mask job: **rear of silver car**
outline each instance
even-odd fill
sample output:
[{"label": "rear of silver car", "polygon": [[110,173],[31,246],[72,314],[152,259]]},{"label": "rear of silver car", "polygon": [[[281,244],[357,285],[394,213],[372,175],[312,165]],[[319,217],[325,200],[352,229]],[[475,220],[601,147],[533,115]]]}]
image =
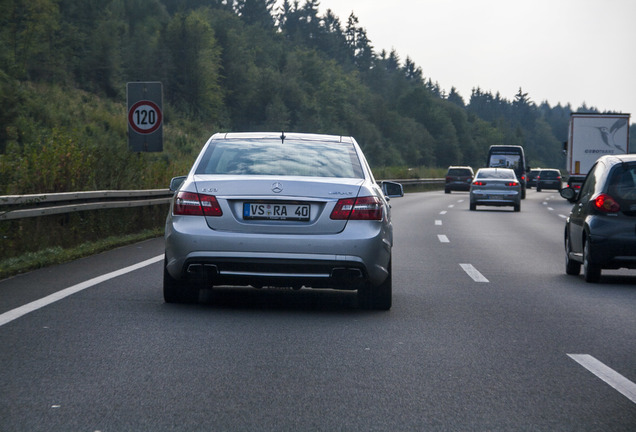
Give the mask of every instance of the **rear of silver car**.
[{"label": "rear of silver car", "polygon": [[164,297],[167,302],[187,301],[195,298],[199,289],[216,285],[283,286],[299,289],[303,287],[357,290],[362,306],[379,309],[389,309],[391,305],[391,250],[393,241],[389,207],[382,191],[375,182],[359,147],[353,138],[299,134],[216,134],[207,142],[190,173],[178,189],[166,222],[166,255],[164,277]]},{"label": "rear of silver car", "polygon": [[470,210],[476,210],[476,205],[501,206],[513,206],[515,212],[519,212],[522,195],[522,186],[512,169],[500,168],[481,168],[477,173],[471,185],[470,192]]}]

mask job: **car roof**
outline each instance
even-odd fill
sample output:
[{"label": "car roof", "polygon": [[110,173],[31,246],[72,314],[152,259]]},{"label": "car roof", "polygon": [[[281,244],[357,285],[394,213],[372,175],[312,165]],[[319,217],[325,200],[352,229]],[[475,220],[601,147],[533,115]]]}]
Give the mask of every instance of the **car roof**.
[{"label": "car roof", "polygon": [[609,161],[612,163],[633,162],[636,162],[636,154],[622,154],[620,155],[606,155],[599,158],[604,160]]},{"label": "car roof", "polygon": [[344,136],[321,134],[298,133],[288,132],[231,132],[229,133],[217,133],[212,136],[210,140],[279,140],[284,137],[285,140],[306,141],[312,141],[342,143],[352,143],[356,141],[350,136]]}]

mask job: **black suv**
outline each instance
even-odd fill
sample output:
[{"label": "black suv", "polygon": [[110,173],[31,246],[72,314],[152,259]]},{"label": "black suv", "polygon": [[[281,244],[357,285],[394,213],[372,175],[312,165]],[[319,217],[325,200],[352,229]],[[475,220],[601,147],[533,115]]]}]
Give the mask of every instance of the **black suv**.
[{"label": "black suv", "polygon": [[445,193],[451,193],[452,190],[465,191],[469,191],[474,175],[473,169],[469,166],[449,166],[445,179]]},{"label": "black suv", "polygon": [[574,204],[565,226],[565,238],[566,274],[578,275],[583,264],[585,280],[589,282],[599,282],[602,269],[636,268],[636,155],[610,155],[600,157],[590,170],[580,190],[576,191],[569,186],[561,190],[560,194]]},{"label": "black suv", "polygon": [[560,171],[557,169],[542,169],[536,177],[536,191],[539,192],[543,189],[549,189],[560,190],[562,187],[562,179]]}]

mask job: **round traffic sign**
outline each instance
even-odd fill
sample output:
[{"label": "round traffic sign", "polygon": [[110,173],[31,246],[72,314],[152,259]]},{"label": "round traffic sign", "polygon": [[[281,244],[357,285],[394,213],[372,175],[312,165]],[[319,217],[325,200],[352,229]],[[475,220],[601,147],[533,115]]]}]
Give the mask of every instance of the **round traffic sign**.
[{"label": "round traffic sign", "polygon": [[129,126],[139,134],[149,134],[154,132],[161,126],[162,120],[162,113],[158,105],[151,101],[144,100],[136,103],[130,108],[128,115]]}]

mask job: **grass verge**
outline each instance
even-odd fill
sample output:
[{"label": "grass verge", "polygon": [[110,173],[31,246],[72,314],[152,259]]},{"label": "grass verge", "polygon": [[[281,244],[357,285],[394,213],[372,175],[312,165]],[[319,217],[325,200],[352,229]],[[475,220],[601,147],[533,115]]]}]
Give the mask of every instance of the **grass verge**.
[{"label": "grass verge", "polygon": [[157,237],[162,236],[164,232],[164,227],[146,230],[130,235],[118,236],[114,236],[101,240],[93,242],[85,243],[76,247],[65,249],[58,247],[54,247],[10,258],[0,261],[0,280],[19,274],[53,265],[60,264],[96,254],[112,249]]}]

